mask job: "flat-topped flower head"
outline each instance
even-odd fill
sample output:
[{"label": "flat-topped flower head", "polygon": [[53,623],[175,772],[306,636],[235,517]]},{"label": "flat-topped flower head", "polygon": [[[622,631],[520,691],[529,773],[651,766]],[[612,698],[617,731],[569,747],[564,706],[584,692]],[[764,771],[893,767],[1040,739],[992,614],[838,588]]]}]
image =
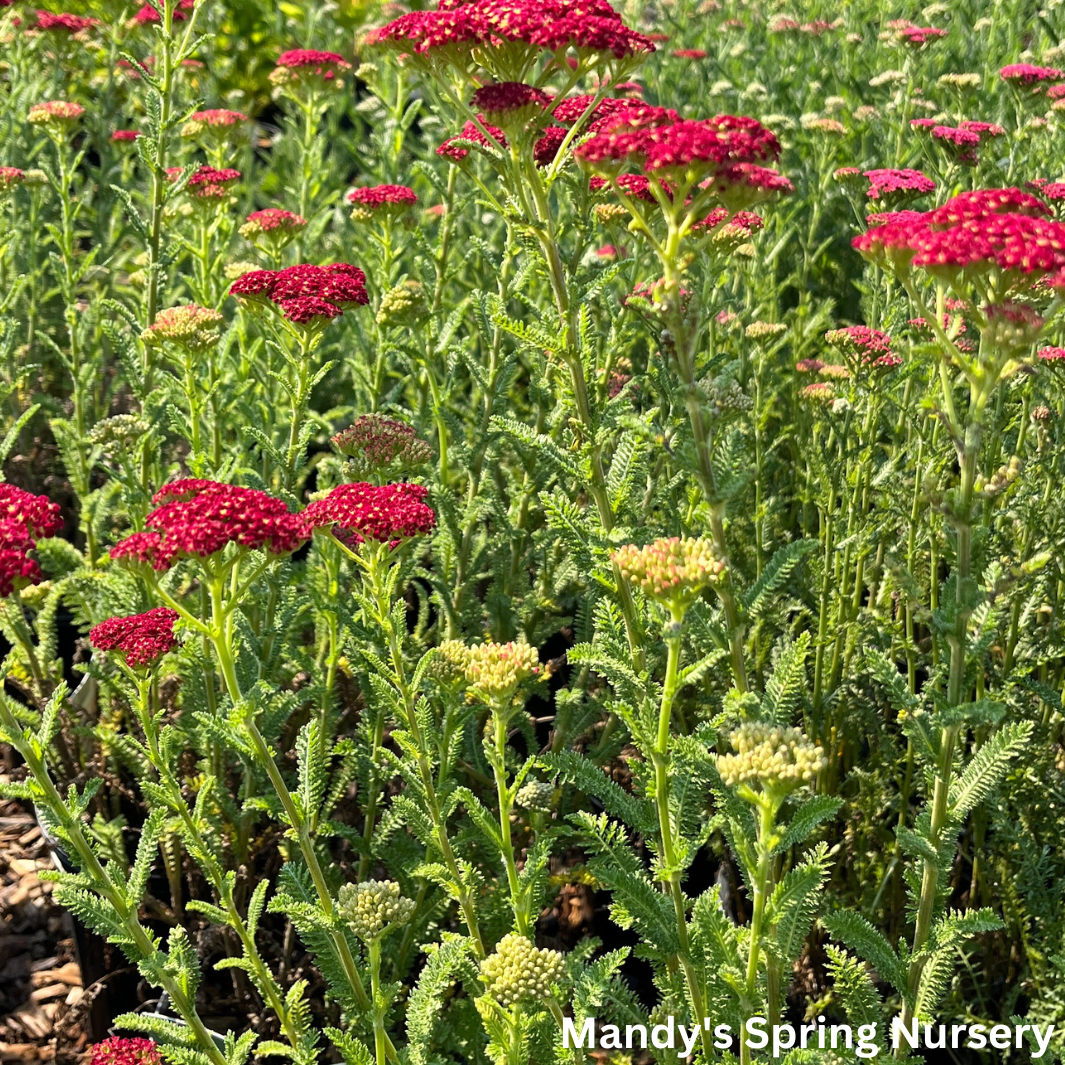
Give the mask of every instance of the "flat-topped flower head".
[{"label": "flat-topped flower head", "polygon": [[240,234],[247,240],[265,247],[275,253],[284,247],[303,231],[307,224],[307,220],[298,214],[279,208],[267,208],[249,214],[240,229]]},{"label": "flat-topped flower head", "polygon": [[114,130],[110,136],[111,143],[131,143],[137,140],[141,135],[140,131],[134,130]]},{"label": "flat-topped flower head", "polygon": [[875,169],[866,171],[862,174],[870,183],[866,194],[870,199],[893,205],[933,192],[936,187],[935,182],[918,170],[910,169]]},{"label": "flat-topped flower head", "polygon": [[656,601],[673,609],[685,609],[701,590],[717,582],[725,571],[725,565],[717,556],[711,540],[700,538],[684,539],[673,537],[657,540],[646,546],[626,545],[612,553],[612,558],[624,577]]},{"label": "flat-topped flower head", "polygon": [[0,201],[4,200],[12,194],[15,189],[25,181],[25,172],[19,168],[6,166],[0,166]]},{"label": "flat-topped flower head", "polygon": [[45,538],[57,535],[63,526],[60,506],[44,496],[31,493],[8,483],[0,483],[0,522],[13,522],[19,525],[31,536],[37,538]]},{"label": "flat-topped flower head", "polygon": [[987,141],[1005,135],[1006,131],[1004,127],[995,123],[983,121],[969,120],[965,120],[959,123],[959,128],[969,132],[975,133],[980,137],[981,141]]},{"label": "flat-topped flower head", "polygon": [[63,35],[75,35],[101,23],[95,18],[66,13],[53,13],[42,10],[36,10],[36,23],[32,29]]},{"label": "flat-topped flower head", "polygon": [[91,1049],[91,1065],[161,1065],[161,1056],[154,1041],[146,1038],[134,1038],[112,1037],[94,1045]]},{"label": "flat-topped flower head", "polygon": [[426,442],[420,439],[412,426],[379,413],[361,415],[352,425],[333,436],[332,441],[335,447],[350,459],[350,465],[357,474],[373,472],[379,476],[406,473],[421,467],[432,458],[432,450]]},{"label": "flat-topped flower head", "polygon": [[249,121],[247,116],[241,112],[227,109],[210,109],[193,113],[182,126],[181,135],[187,138],[206,138],[217,144],[233,141],[239,138]]},{"label": "flat-topped flower head", "polygon": [[565,976],[565,958],[559,951],[537,948],[527,937],[510,932],[500,940],[494,952],[481,962],[481,977],[488,993],[503,1007],[509,1008],[527,1001],[541,1002],[550,995],[553,987]]},{"label": "flat-topped flower head", "polygon": [[366,943],[378,940],[409,920],[416,908],[416,902],[401,895],[399,883],[385,880],[343,884],[338,893],[338,910],[342,919],[347,922],[358,937]]},{"label": "flat-topped flower head", "polygon": [[384,327],[398,327],[409,328],[425,320],[429,314],[429,304],[423,285],[415,279],[408,279],[383,294],[376,317],[377,323]]},{"label": "flat-topped flower head", "polygon": [[761,722],[747,722],[731,733],[730,743],[735,753],[719,755],[717,759],[718,772],[726,786],[744,788],[755,795],[760,791],[780,798],[804,786],[811,784],[828,763],[823,749],[815,744],[799,729],[779,726]]},{"label": "flat-topped flower head", "polygon": [[881,366],[898,365],[894,360],[884,361],[886,357],[893,355],[891,338],[887,333],[865,326],[852,326],[826,331],[825,340],[844,355],[852,364]]},{"label": "flat-topped flower head", "polygon": [[1065,72],[1058,68],[1039,66],[1027,63],[1008,64],[999,70],[1000,77],[1009,84],[1039,92],[1045,85],[1065,80]]},{"label": "flat-topped flower head", "polygon": [[523,640],[499,644],[491,642],[472,646],[468,648],[465,666],[466,679],[472,695],[489,705],[501,706],[510,702],[517,691],[522,685],[539,674],[541,670],[537,649]]},{"label": "flat-topped flower head", "polygon": [[904,43],[915,48],[920,48],[935,41],[948,36],[948,31],[941,28],[910,25],[901,28],[897,31],[899,39]]},{"label": "flat-topped flower head", "polygon": [[425,500],[429,492],[425,487],[407,483],[391,484],[380,486],[359,482],[337,486],[327,496],[308,505],[302,516],[308,530],[333,527],[334,534],[346,542],[358,544],[365,540],[394,545],[407,539],[431,533],[436,523],[435,513]]},{"label": "flat-topped flower head", "polygon": [[315,93],[327,89],[339,89],[343,87],[343,74],[351,69],[351,64],[337,53],[311,49],[294,49],[282,53],[277,59],[275,68],[269,77],[271,84],[295,94]]},{"label": "flat-topped flower head", "polygon": [[174,634],[173,627],[179,616],[176,611],[162,606],[141,614],[111,618],[93,627],[89,635],[90,643],[95,649],[120,655],[131,668],[151,668],[162,657],[178,645]]},{"label": "flat-topped flower head", "polygon": [[1049,365],[1061,368],[1065,366],[1065,348],[1057,346],[1045,346],[1038,350],[1037,356],[1040,360],[1045,362]]},{"label": "flat-topped flower head", "polygon": [[202,479],[185,479],[167,485],[152,497],[157,506],[146,518],[147,531],[133,534],[111,549],[111,558],[135,564],[147,564],[158,570],[168,569],[181,557],[209,558],[232,544],[244,549],[259,550],[275,555],[289,554],[309,538],[309,534],[301,515],[290,513],[284,502],[261,491]]},{"label": "flat-topped flower head", "polygon": [[230,293],[252,308],[274,310],[293,325],[316,333],[350,307],[368,304],[369,300],[363,271],[351,264],[337,263],[323,267],[307,264],[301,264],[278,270],[256,270],[243,274],[230,286]]},{"label": "flat-topped flower head", "polygon": [[[241,172],[232,168],[216,168],[206,165],[202,165],[189,176],[184,188],[185,194],[195,201],[210,204],[227,201],[229,197],[229,189],[242,178]],[[185,174],[184,168],[177,167],[168,169],[167,176],[175,182]]]},{"label": "flat-topped flower head", "polygon": [[464,160],[469,155],[469,149],[466,145],[489,148],[489,138],[498,148],[506,148],[508,144],[507,138],[502,130],[483,121],[478,124],[468,120],[458,134],[445,140],[436,150],[436,154],[456,162]]},{"label": "flat-topped flower head", "polygon": [[45,101],[32,105],[27,114],[27,122],[43,128],[50,133],[64,133],[73,128],[84,114],[84,107],[76,102],[64,101]]},{"label": "flat-topped flower head", "polygon": [[152,325],[142,332],[141,339],[146,346],[153,347],[169,344],[190,354],[201,354],[211,349],[217,344],[224,319],[220,312],[194,304],[190,304],[161,310]]},{"label": "flat-topped flower head", "polygon": [[418,203],[418,197],[413,189],[402,185],[385,184],[376,186],[365,186],[352,189],[347,196],[347,201],[353,205],[351,219],[357,222],[366,222],[378,216],[393,219],[403,215]]},{"label": "flat-topped flower head", "polygon": [[487,121],[506,130],[517,130],[542,117],[552,101],[550,96],[539,88],[519,82],[498,82],[483,86],[474,92],[470,106],[483,113]]},{"label": "flat-topped flower head", "polygon": [[39,583],[42,575],[38,563],[29,557],[29,552],[35,548],[36,544],[31,531],[22,521],[10,518],[0,518],[0,598],[5,598],[29,585]]}]

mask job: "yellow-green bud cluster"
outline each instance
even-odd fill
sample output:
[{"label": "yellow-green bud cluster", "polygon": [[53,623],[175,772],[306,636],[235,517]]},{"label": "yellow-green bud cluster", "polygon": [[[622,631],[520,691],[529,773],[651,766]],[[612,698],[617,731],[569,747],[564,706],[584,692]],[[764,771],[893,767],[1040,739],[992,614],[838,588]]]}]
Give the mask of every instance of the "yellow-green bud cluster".
[{"label": "yellow-green bud cluster", "polygon": [[613,561],[617,564],[623,576],[649,596],[662,603],[674,603],[691,599],[703,588],[717,581],[725,569],[724,563],[716,556],[712,542],[705,538],[682,539],[674,537],[659,539],[646,546],[625,545],[612,554]]},{"label": "yellow-green bud cluster", "polygon": [[431,674],[447,686],[456,686],[466,683],[466,672],[469,659],[469,649],[461,640],[444,640],[436,649],[436,653],[430,667]]},{"label": "yellow-green bud cluster", "polygon": [[518,791],[515,798],[518,805],[528,810],[546,812],[550,812],[553,804],[555,789],[551,783],[533,781],[525,784]]},{"label": "yellow-green bud cluster", "polygon": [[192,353],[201,353],[215,346],[219,339],[219,328],[225,319],[219,311],[192,304],[162,310],[152,325],[142,332],[141,339],[149,347],[168,343]]},{"label": "yellow-green bud cluster", "polygon": [[223,272],[226,279],[232,281],[237,279],[248,273],[262,269],[257,263],[245,261],[236,261],[225,265]]},{"label": "yellow-green bud cluster", "polygon": [[380,938],[394,926],[408,920],[413,913],[416,905],[414,901],[401,895],[399,885],[392,881],[370,881],[356,884],[349,883],[342,886],[338,894],[339,912],[343,919],[349,923],[357,936],[365,942]]},{"label": "yellow-green bud cluster", "polygon": [[763,790],[779,793],[787,793],[813,781],[817,774],[828,764],[823,749],[811,742],[801,730],[758,722],[750,722],[742,725],[731,734],[730,741],[735,753],[720,755],[717,760],[717,769],[726,786],[760,785]]},{"label": "yellow-green bud cluster", "polygon": [[102,447],[106,452],[113,453],[131,450],[149,431],[150,427],[147,421],[133,414],[120,414],[102,420],[95,425],[88,435],[91,445]]},{"label": "yellow-green bud cluster", "polygon": [[424,320],[428,315],[428,303],[423,286],[415,280],[407,280],[384,293],[376,317],[377,323],[382,326],[395,326],[412,325]]},{"label": "yellow-green bud cluster", "polygon": [[745,334],[748,339],[758,340],[772,338],[780,335],[786,331],[788,327],[782,323],[772,323],[761,321],[756,321],[746,327]]},{"label": "yellow-green bud cluster", "polygon": [[617,226],[627,221],[629,214],[627,208],[620,204],[614,203],[604,203],[596,205],[593,209],[593,213],[597,221],[603,226]]},{"label": "yellow-green bud cluster", "polygon": [[494,953],[481,963],[481,975],[488,993],[504,1007],[510,1007],[524,1000],[542,1000],[550,993],[552,985],[561,979],[565,971],[565,957],[558,951],[537,948],[529,939],[511,932],[499,942]]},{"label": "yellow-green bud cluster", "polygon": [[523,640],[504,643],[486,643],[468,648],[465,669],[466,679],[473,694],[486,703],[496,703],[510,698],[518,687],[540,672],[539,657],[536,649]]}]

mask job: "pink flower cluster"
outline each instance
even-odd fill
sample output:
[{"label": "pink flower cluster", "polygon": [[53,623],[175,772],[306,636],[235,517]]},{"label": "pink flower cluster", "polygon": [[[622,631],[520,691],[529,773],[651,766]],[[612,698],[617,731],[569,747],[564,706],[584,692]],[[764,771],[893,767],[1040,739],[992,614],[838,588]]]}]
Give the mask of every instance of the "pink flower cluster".
[{"label": "pink flower cluster", "polygon": [[1002,67],[999,72],[1001,78],[1010,83],[1038,89],[1044,82],[1057,82],[1065,80],[1065,72],[1057,68],[1043,67],[1025,63],[1017,63]]},{"label": "pink flower cluster", "polygon": [[36,10],[36,16],[37,20],[35,29],[43,31],[59,31],[73,34],[81,32],[91,27],[99,24],[99,19],[66,13],[52,13],[42,10]]},{"label": "pink flower cluster", "polygon": [[366,43],[388,45],[419,56],[437,56],[461,61],[474,50],[480,48],[532,47],[554,52],[563,52],[571,49],[590,54],[608,54],[620,59],[654,51],[654,45],[649,38],[626,27],[620,16],[606,0],[477,0],[462,4],[442,0],[436,11],[412,11],[372,32]]},{"label": "pink flower cluster", "polygon": [[[230,168],[218,169],[202,164],[199,169],[190,176],[185,186],[185,191],[193,198],[205,201],[217,201],[227,196],[229,188],[242,178],[241,172]],[[167,169],[167,176],[172,181],[178,181],[185,172],[183,167],[173,167]]]},{"label": "pink flower cluster", "polygon": [[277,59],[276,66],[297,76],[309,74],[327,80],[334,80],[338,74],[352,67],[341,55],[332,52],[309,49],[296,49],[282,53]]},{"label": "pink flower cluster", "polygon": [[172,627],[179,616],[177,612],[168,608],[158,607],[141,614],[111,618],[95,626],[90,630],[89,639],[92,646],[99,650],[121,654],[130,668],[150,667],[178,645]]},{"label": "pink flower cluster", "polygon": [[[892,339],[887,333],[865,326],[852,326],[826,331],[825,338],[827,342],[853,361],[878,368],[892,368],[901,364],[901,359],[892,351]],[[823,371],[824,366],[818,366],[818,372]]]},{"label": "pink flower cluster", "polygon": [[918,170],[910,169],[876,169],[865,171],[863,176],[869,180],[870,186],[867,192],[868,197],[875,200],[897,200],[920,196],[934,191],[936,187],[935,182]]},{"label": "pink flower cluster", "polygon": [[[144,4],[133,17],[133,22],[140,25],[157,24],[162,21],[158,10],[150,4]],[[195,0],[178,0],[174,7],[172,16],[175,22],[188,20],[189,14],[195,7]]]},{"label": "pink flower cluster", "polygon": [[152,501],[158,506],[145,518],[148,531],[133,534],[113,547],[110,553],[113,559],[149,564],[156,570],[167,570],[181,557],[211,557],[232,542],[248,549],[264,550],[272,554],[286,554],[296,549],[309,535],[300,515],[290,513],[284,502],[261,491],[200,479],[184,479],[169,484],[155,494]]},{"label": "pink flower cluster", "polygon": [[435,512],[424,502],[428,493],[424,486],[405,483],[377,486],[365,483],[351,483],[335,487],[326,498],[310,503],[302,515],[308,529],[336,526],[336,535],[347,542],[357,544],[366,539],[393,545],[403,539],[430,533],[436,525]]},{"label": "pink flower cluster", "polygon": [[383,184],[385,185],[358,187],[349,192],[347,198],[349,202],[372,211],[382,208],[399,207],[409,207],[415,205],[419,200],[413,189],[401,185]]},{"label": "pink flower cluster", "polygon": [[233,283],[229,293],[244,299],[272,304],[278,308],[287,320],[300,325],[315,324],[339,317],[347,307],[368,304],[364,271],[350,264],[338,263],[323,267],[307,264],[296,265],[279,270],[259,270],[246,273]]},{"label": "pink flower cluster", "polygon": [[91,1049],[91,1065],[160,1065],[161,1057],[154,1041],[146,1038],[132,1038],[112,1037],[94,1045]]},{"label": "pink flower cluster", "polygon": [[1065,271],[1065,225],[1048,220],[1049,208],[1036,197],[1017,188],[974,191],[958,195],[944,205],[929,212],[898,212],[899,217],[870,229],[855,239],[852,245],[868,259],[894,269],[907,269],[912,265],[951,279],[962,271],[979,272],[997,270],[1009,273],[1015,282],[1030,281]]},{"label": "pink flower cluster", "polygon": [[279,208],[267,208],[249,214],[240,229],[241,234],[249,239],[260,235],[280,232],[289,235],[302,230],[307,224],[306,219],[295,213]]}]

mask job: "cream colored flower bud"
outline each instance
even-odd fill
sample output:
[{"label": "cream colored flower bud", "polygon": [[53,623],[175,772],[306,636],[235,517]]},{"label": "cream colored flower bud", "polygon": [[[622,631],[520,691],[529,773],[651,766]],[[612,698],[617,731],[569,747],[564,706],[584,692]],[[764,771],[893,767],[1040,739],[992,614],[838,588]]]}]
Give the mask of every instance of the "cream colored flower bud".
[{"label": "cream colored flower bud", "polygon": [[675,537],[658,540],[647,546],[625,545],[612,554],[612,559],[618,566],[623,576],[649,596],[666,605],[674,604],[683,608],[704,588],[719,580],[725,568],[724,563],[717,558],[711,541],[703,538],[685,539]]},{"label": "cream colored flower bud", "polygon": [[537,948],[528,938],[511,932],[499,942],[494,953],[481,963],[481,975],[488,991],[503,1007],[510,1007],[526,1000],[541,1001],[549,995],[553,985],[561,979],[565,972],[565,959],[561,952]]},{"label": "cream colored flower bud", "polygon": [[401,895],[399,885],[392,881],[370,881],[356,884],[349,883],[342,886],[338,894],[338,907],[341,917],[350,924],[357,936],[365,942],[377,939],[388,933],[395,926],[409,920],[416,907],[416,902]]},{"label": "cream colored flower bud", "polygon": [[717,767],[723,781],[729,787],[744,785],[779,794],[785,794],[812,782],[828,763],[823,749],[811,742],[801,730],[758,722],[749,722],[742,725],[730,735],[730,741],[735,753],[718,756]]},{"label": "cream colored flower bud", "polygon": [[472,693],[486,703],[499,703],[510,699],[518,687],[540,672],[539,657],[536,648],[523,641],[514,641],[503,644],[487,643],[468,648],[465,672]]}]

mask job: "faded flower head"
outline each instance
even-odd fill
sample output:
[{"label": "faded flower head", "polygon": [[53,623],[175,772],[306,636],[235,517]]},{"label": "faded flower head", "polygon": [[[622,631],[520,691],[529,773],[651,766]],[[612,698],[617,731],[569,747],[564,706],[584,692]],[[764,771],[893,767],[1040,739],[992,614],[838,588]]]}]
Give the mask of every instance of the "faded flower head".
[{"label": "faded flower head", "polygon": [[188,138],[207,137],[216,142],[232,141],[238,137],[248,121],[248,116],[238,111],[223,109],[211,109],[193,113],[181,128],[181,136]]},{"label": "faded flower head", "polygon": [[357,936],[365,942],[379,939],[410,918],[417,906],[414,901],[401,895],[399,883],[385,880],[343,884],[338,893],[338,908],[341,918],[349,923]]},{"label": "faded flower head", "polygon": [[7,198],[13,191],[17,187],[23,183],[25,179],[25,175],[24,171],[18,168],[5,166],[0,166],[0,200]]},{"label": "faded flower head", "polygon": [[565,975],[565,959],[561,952],[537,948],[529,939],[516,933],[509,933],[500,940],[495,951],[481,963],[481,975],[488,993],[501,1005],[508,1008],[525,1000],[542,1001],[550,994],[552,987]]},{"label": "faded flower head", "polygon": [[639,587],[643,592],[657,601],[672,608],[685,609],[701,590],[717,582],[724,571],[725,565],[716,555],[712,542],[702,538],[684,539],[674,537],[657,540],[646,546],[626,545],[613,552],[612,558],[619,568],[623,577]]},{"label": "faded flower head", "polygon": [[500,644],[491,642],[472,646],[467,649],[465,672],[471,693],[487,704],[500,704],[509,701],[520,686],[540,673],[539,655],[535,647],[522,640]]},{"label": "faded flower head", "polygon": [[730,741],[735,753],[717,756],[717,767],[723,781],[729,787],[744,787],[782,796],[812,782],[827,763],[823,749],[810,741],[800,729],[773,725],[761,722],[747,722],[731,733]]},{"label": "faded flower head", "polygon": [[32,105],[27,114],[27,121],[32,124],[43,128],[50,133],[63,133],[69,131],[78,121],[84,113],[84,107],[76,102],[60,101],[45,101]]},{"label": "faded flower head", "polygon": [[141,614],[111,618],[95,626],[90,630],[89,639],[92,646],[98,650],[121,655],[130,668],[149,668],[178,645],[172,628],[180,615],[170,608],[158,607]]},{"label": "faded flower head", "polygon": [[352,425],[333,436],[332,441],[339,451],[351,459],[351,465],[357,473],[373,471],[382,474],[406,473],[422,466],[432,458],[432,450],[426,442],[420,439],[412,426],[378,413],[359,416]]},{"label": "faded flower head", "polygon": [[756,321],[747,326],[745,330],[745,335],[748,339],[759,340],[771,339],[782,334],[787,331],[788,327],[785,323],[773,323],[761,321]]},{"label": "faded flower head", "polygon": [[225,320],[220,312],[194,304],[190,304],[162,310],[152,325],[142,332],[141,340],[148,347],[170,344],[191,354],[201,354],[216,346],[220,336],[219,328]]}]

